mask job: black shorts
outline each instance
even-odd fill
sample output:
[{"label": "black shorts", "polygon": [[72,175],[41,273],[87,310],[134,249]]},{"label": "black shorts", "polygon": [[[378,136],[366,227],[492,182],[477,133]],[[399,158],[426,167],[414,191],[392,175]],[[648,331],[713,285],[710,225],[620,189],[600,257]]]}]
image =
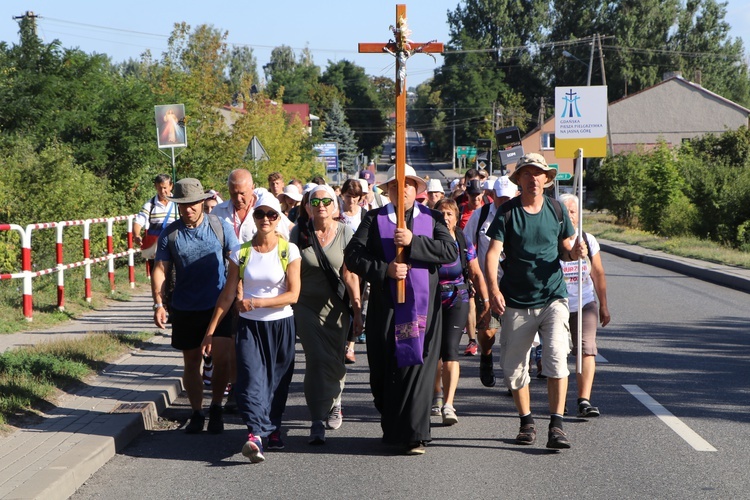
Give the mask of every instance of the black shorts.
[{"label": "black shorts", "polygon": [[[214,309],[199,311],[184,311],[173,309],[169,312],[172,326],[172,338],[171,345],[176,349],[184,351],[199,348],[202,342],[214,311]],[[230,338],[232,335],[232,315],[230,310],[219,324],[214,333],[214,337],[225,337]]]}]

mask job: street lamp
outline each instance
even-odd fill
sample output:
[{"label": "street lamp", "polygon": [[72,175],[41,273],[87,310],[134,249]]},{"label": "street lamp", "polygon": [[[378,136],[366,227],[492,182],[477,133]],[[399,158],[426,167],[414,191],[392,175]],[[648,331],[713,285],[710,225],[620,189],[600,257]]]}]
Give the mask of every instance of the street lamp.
[{"label": "street lamp", "polygon": [[[562,54],[567,58],[575,60],[588,67],[587,86],[590,86],[591,82],[592,71],[592,67],[590,63],[587,63],[566,50],[562,50]],[[593,56],[593,50],[592,52],[592,58]]]}]

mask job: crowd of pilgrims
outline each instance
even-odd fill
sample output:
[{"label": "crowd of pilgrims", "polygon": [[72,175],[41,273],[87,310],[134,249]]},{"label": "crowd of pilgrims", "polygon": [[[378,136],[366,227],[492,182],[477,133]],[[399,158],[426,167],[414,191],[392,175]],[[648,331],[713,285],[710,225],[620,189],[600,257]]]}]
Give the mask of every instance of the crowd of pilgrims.
[{"label": "crowd of pilgrims", "polygon": [[[257,186],[248,170],[233,170],[228,177],[226,201],[214,190],[205,190],[198,179],[173,180],[163,173],[153,180],[157,195],[145,203],[134,223],[135,244],[141,245],[151,277],[155,325],[164,328],[171,323],[173,346],[184,354],[184,385],[193,411],[184,430],[190,434],[206,431],[217,434],[224,430],[223,412],[234,406],[249,430],[241,452],[253,463],[265,461],[264,451],[284,449],[283,415],[294,368],[295,344],[298,338],[305,354],[304,394],[310,417],[309,444],[324,446],[328,431],[339,429],[344,421],[346,365],[363,361],[355,356],[366,354],[373,402],[381,417],[382,442],[407,455],[423,455],[430,438],[430,416],[440,418],[444,426],[459,423],[455,405],[460,356],[480,356],[480,380],[487,388],[496,385],[495,360],[520,349],[512,345],[493,348],[506,305],[513,307],[511,299],[498,292],[504,266],[486,265],[486,256],[493,251],[496,218],[510,231],[510,219],[503,220],[504,204],[519,195],[520,170],[542,177],[540,183],[549,186],[550,170],[538,157],[524,169],[517,166],[515,175],[495,177],[475,168],[444,186],[439,179],[423,179],[407,164],[403,199],[399,198],[394,166],[383,183],[376,184],[374,165],[336,187],[318,177],[305,184],[295,178],[286,183],[280,173],[269,174],[267,188]],[[569,229],[577,224],[577,198],[561,199],[569,254],[558,263],[568,282],[567,292],[578,294],[569,277],[578,274],[578,262],[585,264],[584,277],[592,288],[584,293],[584,372],[578,375],[578,415],[588,419],[600,413],[589,401],[594,370],[596,324],[609,322],[604,274],[595,237],[577,238]],[[537,432],[527,405],[529,376],[535,368],[537,378],[568,379],[554,361],[543,362],[560,351],[538,325],[518,362],[525,374],[505,374],[505,382],[522,418],[517,444],[534,444]],[[571,447],[562,427],[562,411],[550,397],[551,420],[548,447],[558,449]],[[401,204],[405,212],[405,228],[398,228],[396,212]],[[207,416],[203,410],[203,389],[212,391]],[[566,359],[575,338],[575,331],[563,349]],[[397,282],[403,283],[403,302],[397,300]],[[497,275],[496,281],[485,279],[487,271]],[[505,233],[506,252],[511,241]],[[503,251],[496,260],[507,258]]]}]

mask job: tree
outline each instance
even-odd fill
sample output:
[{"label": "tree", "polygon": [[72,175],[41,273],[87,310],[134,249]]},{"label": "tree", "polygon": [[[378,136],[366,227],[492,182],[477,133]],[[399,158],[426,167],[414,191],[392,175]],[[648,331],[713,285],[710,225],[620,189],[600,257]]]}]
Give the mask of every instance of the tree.
[{"label": "tree", "polygon": [[257,61],[252,49],[246,46],[234,46],[229,55],[229,67],[228,71],[229,77],[229,90],[232,95],[243,95],[245,99],[249,99],[250,95],[250,88],[252,84],[260,85],[257,69]]},{"label": "tree", "polygon": [[750,76],[745,58],[742,40],[738,38],[734,40],[729,39],[730,25],[725,21],[726,13],[726,3],[718,3],[714,0],[688,0],[679,15],[676,33],[670,38],[669,47],[674,53],[670,61],[674,69],[682,72],[686,78],[692,78],[697,71],[701,72],[701,85],[720,95],[745,106],[750,105]]},{"label": "tree", "polygon": [[338,144],[339,161],[343,170],[354,171],[356,170],[357,145],[354,133],[349,126],[344,113],[339,103],[336,99],[332,104],[330,110],[325,114],[324,123],[323,138],[324,142],[334,142]]},{"label": "tree", "polygon": [[380,146],[389,133],[386,118],[388,112],[381,107],[381,100],[371,80],[365,73],[364,69],[347,60],[343,60],[336,62],[330,62],[320,79],[321,83],[335,87],[346,96],[345,107],[346,120],[354,132],[357,140],[357,147],[367,155],[372,156],[374,150]]}]

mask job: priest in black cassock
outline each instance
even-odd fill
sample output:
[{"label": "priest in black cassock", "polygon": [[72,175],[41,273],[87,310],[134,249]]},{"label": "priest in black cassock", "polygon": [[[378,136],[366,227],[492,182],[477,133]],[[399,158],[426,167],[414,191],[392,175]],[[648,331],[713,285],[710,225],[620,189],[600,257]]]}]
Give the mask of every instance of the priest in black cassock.
[{"label": "priest in black cassock", "polygon": [[[398,200],[394,166],[389,170],[387,183],[381,185],[393,203],[367,213],[345,251],[346,267],[370,283],[371,289],[367,314],[366,337],[371,389],[375,405],[381,416],[384,443],[403,446],[408,455],[424,455],[426,443],[430,441],[430,413],[434,381],[441,343],[441,306],[438,273],[439,264],[453,263],[457,257],[457,247],[445,224],[442,214],[415,202],[416,196],[426,190],[426,184],[410,165],[405,165],[406,180],[403,200]],[[398,279],[406,280],[406,301],[402,305],[395,302],[395,284]],[[394,205],[404,204],[406,229],[397,229]],[[395,263],[395,246],[403,246],[406,256],[405,263]]]}]

